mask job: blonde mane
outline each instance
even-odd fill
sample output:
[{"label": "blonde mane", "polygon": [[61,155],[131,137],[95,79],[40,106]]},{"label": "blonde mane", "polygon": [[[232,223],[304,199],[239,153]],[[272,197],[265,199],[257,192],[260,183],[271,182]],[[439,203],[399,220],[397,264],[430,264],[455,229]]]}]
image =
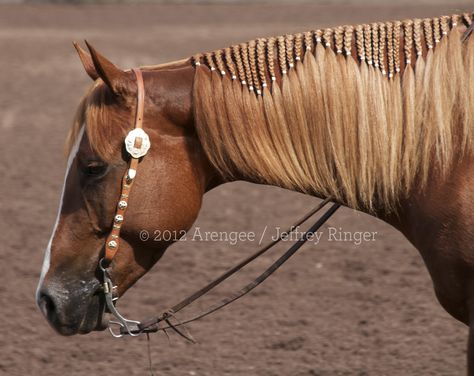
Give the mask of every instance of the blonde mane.
[{"label": "blonde mane", "polygon": [[452,164],[473,150],[474,88],[474,39],[461,43],[460,23],[471,24],[471,14],[429,19],[347,26],[273,38],[259,39],[209,53],[197,55],[193,59],[196,69],[193,94],[195,122],[200,140],[210,161],[227,180],[246,178],[256,182],[275,185],[307,193],[333,197],[353,208],[376,208],[395,209],[398,201],[413,189],[423,187],[431,174],[446,175]]}]

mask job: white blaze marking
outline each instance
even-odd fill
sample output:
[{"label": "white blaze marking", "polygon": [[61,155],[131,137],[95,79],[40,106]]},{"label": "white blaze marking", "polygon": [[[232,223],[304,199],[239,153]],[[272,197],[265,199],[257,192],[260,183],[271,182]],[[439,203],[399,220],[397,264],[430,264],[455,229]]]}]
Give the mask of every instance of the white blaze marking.
[{"label": "white blaze marking", "polygon": [[67,179],[71,166],[78,152],[80,143],[82,139],[84,131],[84,125],[78,133],[77,138],[69,156],[66,170],[64,180],[60,201],[58,212],[53,231],[45,252],[41,273],[39,281],[36,292],[36,301],[38,305],[39,292],[41,288],[44,279],[49,269],[50,265],[51,248],[53,240],[55,236],[61,213],[63,204],[64,193]]}]

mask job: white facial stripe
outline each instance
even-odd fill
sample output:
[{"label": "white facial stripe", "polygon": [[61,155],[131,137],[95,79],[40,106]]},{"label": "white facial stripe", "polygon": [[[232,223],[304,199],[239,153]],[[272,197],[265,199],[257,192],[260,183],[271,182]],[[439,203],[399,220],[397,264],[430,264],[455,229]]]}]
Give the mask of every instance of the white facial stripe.
[{"label": "white facial stripe", "polygon": [[65,188],[68,174],[72,164],[77,154],[84,132],[84,127],[83,125],[77,136],[76,142],[71,150],[68,160],[60,201],[58,212],[53,231],[45,252],[41,273],[39,281],[36,292],[36,301],[38,305],[39,292],[41,288],[44,279],[49,269],[50,265],[51,248],[53,240],[55,236],[63,205],[63,201]]}]

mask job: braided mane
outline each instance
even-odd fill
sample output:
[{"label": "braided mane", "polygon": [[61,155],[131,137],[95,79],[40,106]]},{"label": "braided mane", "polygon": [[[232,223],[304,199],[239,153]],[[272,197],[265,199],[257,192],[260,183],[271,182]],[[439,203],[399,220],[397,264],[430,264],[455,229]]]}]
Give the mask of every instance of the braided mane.
[{"label": "braided mane", "polygon": [[463,46],[459,26],[463,23],[470,26],[472,14],[420,19],[339,27],[271,38],[263,38],[192,57],[196,70],[193,95],[196,127],[202,144],[210,160],[226,179],[248,178],[254,181],[324,196],[332,196],[354,208],[378,208],[395,209],[399,200],[413,189],[424,187],[430,174],[445,174],[456,160],[473,151],[474,87],[474,41],[471,37]]}]

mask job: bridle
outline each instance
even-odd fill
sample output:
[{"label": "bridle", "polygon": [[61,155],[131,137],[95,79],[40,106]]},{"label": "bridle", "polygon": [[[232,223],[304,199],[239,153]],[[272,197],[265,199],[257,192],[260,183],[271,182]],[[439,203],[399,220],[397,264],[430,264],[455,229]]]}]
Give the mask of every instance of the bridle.
[{"label": "bridle", "polygon": [[[222,308],[250,292],[270,276],[307,242],[316,231],[333,215],[341,204],[333,203],[329,208],[288,250],[260,275],[245,287],[192,318],[188,319],[183,322],[173,323],[174,315],[204,295],[240,270],[248,264],[271,249],[285,237],[285,233],[291,233],[329,203],[331,199],[327,198],[292,226],[277,239],[245,259],[202,288],[158,316],[150,318],[142,322],[125,318],[117,309],[115,304],[118,299],[117,290],[112,281],[109,268],[119,249],[120,243],[120,233],[128,205],[129,196],[136,176],[140,161],[147,153],[150,147],[150,139],[143,129],[143,122],[145,91],[142,71],[138,69],[132,69],[137,81],[137,103],[134,127],[125,138],[125,146],[130,158],[128,167],[122,179],[120,198],[117,205],[112,227],[105,244],[105,254],[98,264],[103,276],[103,289],[107,309],[116,319],[109,322],[109,330],[114,337],[121,337],[125,335],[136,336],[161,330],[172,329],[185,338],[191,340],[190,336],[182,332],[178,327],[202,318]],[[111,329],[111,324],[118,325],[121,330],[117,333]],[[167,326],[159,326],[160,322],[165,322]]]}]

